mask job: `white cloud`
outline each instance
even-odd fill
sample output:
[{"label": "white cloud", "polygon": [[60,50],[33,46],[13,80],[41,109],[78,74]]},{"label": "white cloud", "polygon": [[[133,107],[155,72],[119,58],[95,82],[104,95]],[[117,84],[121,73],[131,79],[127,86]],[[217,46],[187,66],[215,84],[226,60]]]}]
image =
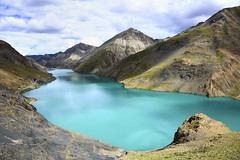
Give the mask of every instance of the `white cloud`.
[{"label": "white cloud", "polygon": [[6,41],[12,45],[17,51],[24,55],[29,54],[43,54],[55,53],[59,51],[64,51],[68,48],[71,47],[76,44],[79,43],[79,40],[69,39],[62,39],[57,36],[53,34],[43,34],[37,33],[27,34],[19,32],[3,32],[5,33],[1,33],[0,38]]},{"label": "white cloud", "polygon": [[86,37],[80,41],[83,43],[90,44],[94,44],[94,46],[100,46],[103,42],[96,37]]},{"label": "white cloud", "polygon": [[7,31],[19,31],[23,30],[26,26],[26,22],[22,19],[20,19],[13,17],[4,17],[0,19],[0,30],[2,31],[6,30]]},{"label": "white cloud", "polygon": [[200,21],[204,21],[217,11],[223,8],[239,5],[239,0],[200,0],[196,1],[188,0],[122,0],[120,1],[108,0],[25,0],[1,0],[0,5],[0,38],[7,41],[23,54],[36,54],[55,53],[59,51],[63,51],[77,43],[81,42],[94,45],[98,45],[120,32],[131,27],[135,28],[154,38],[164,38],[168,36],[172,36],[183,30],[195,25]]}]

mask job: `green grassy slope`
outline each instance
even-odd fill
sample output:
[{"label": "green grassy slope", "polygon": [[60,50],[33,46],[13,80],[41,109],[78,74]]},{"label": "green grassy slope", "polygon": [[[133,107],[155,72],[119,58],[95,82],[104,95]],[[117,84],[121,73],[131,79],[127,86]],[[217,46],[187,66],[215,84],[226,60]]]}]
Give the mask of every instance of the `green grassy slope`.
[{"label": "green grassy slope", "polygon": [[228,160],[236,160],[240,159],[240,133],[238,132],[230,132],[232,133],[221,135],[220,134],[217,138],[206,141],[202,141],[178,145],[172,148],[167,148],[163,150],[158,150],[143,152],[129,152],[126,157],[121,158],[121,160],[129,160],[133,159],[138,160],[160,160],[158,159],[174,160],[178,159],[179,160],[184,160],[188,159],[193,160],[217,160],[221,159]]}]

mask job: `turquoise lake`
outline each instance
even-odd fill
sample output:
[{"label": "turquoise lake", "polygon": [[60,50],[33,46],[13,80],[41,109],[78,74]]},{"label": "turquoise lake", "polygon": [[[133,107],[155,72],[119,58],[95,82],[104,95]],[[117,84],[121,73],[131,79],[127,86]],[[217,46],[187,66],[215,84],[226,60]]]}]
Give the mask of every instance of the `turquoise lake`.
[{"label": "turquoise lake", "polygon": [[196,113],[203,113],[214,119],[222,122],[228,126],[231,130],[240,131],[240,101],[234,100],[230,98],[208,98],[200,96],[176,93],[160,92],[132,89],[125,89],[122,84],[116,82],[114,79],[95,75],[74,73],[72,70],[56,70],[50,72],[58,79],[50,83],[43,85],[39,88],[25,93],[24,96],[33,97],[39,99],[33,104],[42,115],[54,124],[72,131],[78,132],[88,136],[94,138],[112,145],[120,147],[126,150],[142,151],[155,149],[163,147],[171,143],[177,129],[183,122],[186,118]]}]

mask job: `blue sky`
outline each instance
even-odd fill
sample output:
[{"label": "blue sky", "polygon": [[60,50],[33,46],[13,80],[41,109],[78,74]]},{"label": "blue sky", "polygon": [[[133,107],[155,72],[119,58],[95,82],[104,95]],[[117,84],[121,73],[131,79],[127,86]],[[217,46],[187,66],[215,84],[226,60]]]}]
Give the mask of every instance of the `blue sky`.
[{"label": "blue sky", "polygon": [[158,39],[174,35],[196,24],[201,21],[204,21],[212,15],[223,8],[236,6],[240,5],[240,0],[200,0],[196,1],[192,0],[0,0],[0,39],[4,40],[11,44],[14,48],[24,55],[29,54],[40,54],[55,53],[59,51],[63,51],[72,46],[80,42],[98,46],[118,33],[123,31],[131,27],[135,28],[152,37]]}]

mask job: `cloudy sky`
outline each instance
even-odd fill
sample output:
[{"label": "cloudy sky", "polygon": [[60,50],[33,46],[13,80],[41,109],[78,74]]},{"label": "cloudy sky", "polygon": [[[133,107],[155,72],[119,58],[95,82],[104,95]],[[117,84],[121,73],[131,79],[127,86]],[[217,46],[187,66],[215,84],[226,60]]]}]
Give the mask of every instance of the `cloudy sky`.
[{"label": "cloudy sky", "polygon": [[24,55],[29,54],[42,54],[55,53],[59,51],[63,51],[72,46],[80,42],[98,46],[118,33],[123,31],[131,27],[137,29],[154,38],[163,38],[174,35],[200,22],[205,20],[218,11],[224,8],[240,5],[240,0],[152,0],[0,0],[0,39],[4,40],[11,44],[14,48]]}]

